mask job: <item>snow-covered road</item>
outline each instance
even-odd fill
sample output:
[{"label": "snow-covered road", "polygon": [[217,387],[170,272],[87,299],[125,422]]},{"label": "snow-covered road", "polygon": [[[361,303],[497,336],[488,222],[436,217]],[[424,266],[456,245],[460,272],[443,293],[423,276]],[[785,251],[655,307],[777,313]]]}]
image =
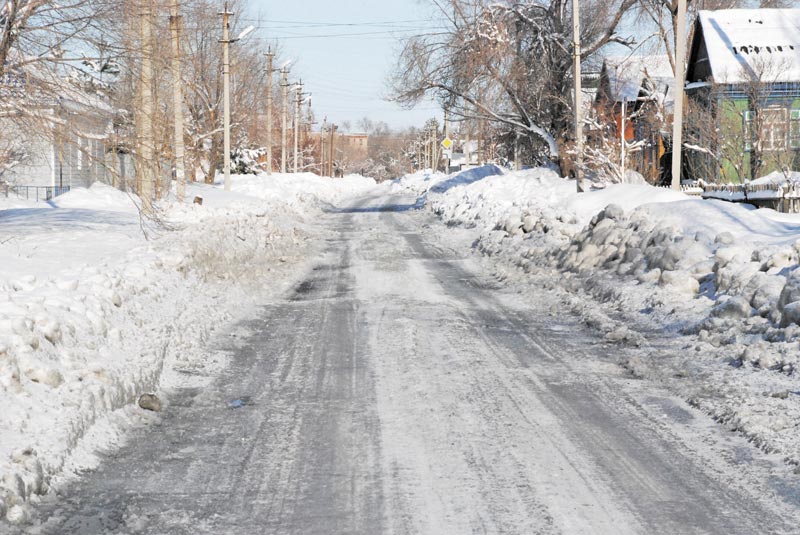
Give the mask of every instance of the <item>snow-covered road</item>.
[{"label": "snow-covered road", "polygon": [[125,446],[40,508],[41,525],[26,528],[41,533],[150,533],[401,534],[542,533],[591,534],[796,533],[798,498],[779,459],[767,456],[655,385],[627,375],[608,354],[629,349],[603,344],[602,337],[560,313],[557,302],[543,292],[532,302],[494,280],[485,262],[455,241],[441,237],[445,227],[426,212],[414,210],[413,197],[379,197],[330,213],[320,223],[330,230],[315,265],[287,296],[265,304],[258,317],[239,326],[230,337],[231,367],[210,387],[177,392],[161,417],[133,431]]}]

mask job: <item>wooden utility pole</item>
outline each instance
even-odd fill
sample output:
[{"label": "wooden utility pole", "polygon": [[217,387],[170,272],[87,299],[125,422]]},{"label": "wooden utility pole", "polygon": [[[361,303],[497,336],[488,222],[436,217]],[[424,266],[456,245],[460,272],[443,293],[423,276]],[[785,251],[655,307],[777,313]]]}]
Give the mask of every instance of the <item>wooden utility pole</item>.
[{"label": "wooden utility pole", "polygon": [[320,176],[325,176],[326,157],[325,156],[325,139],[327,127],[327,117],[324,117],[320,132]]},{"label": "wooden utility pole", "polygon": [[230,164],[230,153],[231,149],[230,130],[230,61],[229,57],[230,39],[229,33],[230,29],[229,19],[232,13],[228,12],[228,4],[226,0],[224,7],[222,14],[223,36],[222,40],[223,48],[223,108],[224,106],[223,116],[224,160],[223,158],[224,184],[225,191],[231,191]]},{"label": "wooden utility pole", "polygon": [[431,168],[430,145],[430,139],[428,134],[426,131],[424,138],[423,146],[424,148],[424,160],[423,169],[427,168]]},{"label": "wooden utility pole", "polygon": [[329,162],[330,176],[335,179],[335,133],[339,127],[335,124],[332,124],[330,130],[330,149]]},{"label": "wooden utility pole", "polygon": [[624,180],[627,162],[626,161],[626,126],[627,104],[627,97],[623,97],[621,108],[620,127],[620,136],[621,178]]},{"label": "wooden utility pole", "polygon": [[466,117],[463,123],[462,123],[465,129],[464,152],[465,160],[467,168],[471,165],[471,129],[472,125],[471,121]]},{"label": "wooden utility pole", "polygon": [[294,131],[294,153],[293,172],[296,174],[299,170],[299,142],[301,123],[302,90],[302,80],[295,87],[295,108]]},{"label": "wooden utility pole", "polygon": [[687,0],[678,0],[677,25],[675,39],[676,47],[675,62],[675,97],[673,127],[672,156],[672,178],[671,185],[673,189],[680,190],[681,184],[682,156],[682,136],[685,75],[686,51],[686,20]]},{"label": "wooden utility pole", "polygon": [[179,202],[184,201],[186,188],[185,169],[184,124],[181,64],[180,25],[181,18],[179,0],[173,0],[171,7],[170,22],[172,33],[173,54],[172,61],[173,95],[174,117],[175,168],[176,190],[176,195]]},{"label": "wooden utility pole", "polygon": [[[444,137],[449,139],[449,110],[445,107],[444,114]],[[447,165],[445,172],[448,173],[450,172],[451,158],[449,155],[446,159]],[[454,2],[454,21],[455,19],[455,0]],[[448,152],[448,154],[453,154],[450,152]],[[452,149],[447,149],[450,151]]]},{"label": "wooden utility pole", "polygon": [[142,105],[141,114],[141,178],[140,195],[142,203],[142,212],[146,215],[153,215],[154,177],[154,149],[153,114],[153,87],[154,75],[152,62],[153,56],[153,9],[149,0],[144,3],[144,8],[141,19],[142,47],[141,88],[141,101]]},{"label": "wooden utility pole", "polygon": [[288,117],[288,92],[289,88],[288,79],[288,70],[285,66],[282,70],[282,120],[281,143],[281,173],[287,173],[287,165]]},{"label": "wooden utility pole", "polygon": [[575,161],[574,170],[576,178],[577,192],[580,193],[585,191],[583,180],[583,113],[582,94],[581,51],[580,28],[579,0],[573,0],[573,52],[574,74],[574,105],[575,127]]},{"label": "wooden utility pole", "polygon": [[267,129],[267,140],[266,144],[267,148],[267,174],[271,176],[273,164],[272,143],[273,122],[272,121],[273,94],[273,66],[274,54],[269,47],[266,54],[267,62]]},{"label": "wooden utility pole", "polygon": [[437,171],[438,163],[438,152],[436,144],[437,138],[438,129],[434,126],[431,132],[431,141],[430,139],[431,147],[431,167],[434,172]]}]

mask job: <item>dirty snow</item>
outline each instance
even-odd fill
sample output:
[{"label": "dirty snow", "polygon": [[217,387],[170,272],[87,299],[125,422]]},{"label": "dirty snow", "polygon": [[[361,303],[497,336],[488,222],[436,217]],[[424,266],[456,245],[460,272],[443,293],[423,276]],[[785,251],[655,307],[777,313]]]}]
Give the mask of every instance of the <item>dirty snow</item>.
[{"label": "dirty snow", "polygon": [[[410,191],[423,197],[426,205],[448,225],[470,229],[476,249],[498,260],[503,277],[561,291],[564,306],[604,333],[607,342],[641,346],[640,357],[621,363],[635,374],[666,381],[692,403],[741,432],[768,451],[779,452],[791,463],[800,464],[800,408],[797,404],[800,388],[796,376],[800,358],[800,217],[745,205],[699,199],[669,190],[642,185],[619,184],[584,194],[575,194],[575,184],[544,168],[509,173],[490,166],[454,175],[422,173],[406,176],[386,186],[396,192]],[[652,344],[672,346],[666,358],[648,348]]]},{"label": "dirty snow", "polygon": [[[0,519],[24,523],[38,497],[72,473],[92,464],[96,448],[118,442],[125,428],[149,417],[135,404],[141,394],[167,392],[174,387],[204,383],[225,365],[226,355],[207,349],[208,339],[228,322],[247,312],[259,296],[284,289],[304,258],[314,229],[308,224],[320,207],[374,187],[374,181],[359,176],[333,180],[312,176],[233,176],[233,192],[225,192],[217,185],[190,185],[187,203],[167,202],[159,207],[159,224],[141,220],[133,197],[102,184],[76,189],[45,204],[0,197],[0,407]],[[203,205],[189,204],[195,196],[203,197]]]}]

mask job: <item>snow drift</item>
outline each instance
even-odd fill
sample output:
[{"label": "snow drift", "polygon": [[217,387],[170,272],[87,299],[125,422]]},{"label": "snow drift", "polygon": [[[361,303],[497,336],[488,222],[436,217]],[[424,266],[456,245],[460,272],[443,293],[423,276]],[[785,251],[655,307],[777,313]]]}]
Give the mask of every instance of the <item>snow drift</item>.
[{"label": "snow drift", "polygon": [[[631,326],[697,342],[694,363],[703,362],[705,375],[685,391],[697,405],[739,429],[768,449],[782,452],[793,462],[800,463],[800,411],[795,405],[796,388],[791,387],[800,356],[800,217],[744,205],[693,198],[670,190],[641,185],[621,184],[578,195],[574,183],[544,168],[510,173],[485,167],[453,176],[419,173],[401,178],[390,187],[424,196],[427,206],[448,224],[474,229],[477,248],[486,255],[494,256],[528,274],[557,271],[564,287],[589,294],[611,312],[603,321],[587,302],[573,302],[575,309],[606,333],[606,340],[646,345],[648,337],[633,333]],[[657,362],[643,354],[639,368],[666,377],[679,372],[669,366],[686,366],[686,360]],[[627,318],[621,321],[609,319],[611,315]],[[771,403],[763,403],[765,392]]]},{"label": "snow drift", "polygon": [[374,187],[374,181],[356,176],[337,181],[310,176],[234,176],[233,192],[227,193],[215,186],[191,185],[188,198],[203,196],[203,206],[168,202],[160,215],[162,226],[141,222],[134,198],[103,184],[76,189],[46,205],[5,200],[0,206],[0,401],[0,518],[24,523],[31,504],[62,476],[91,463],[92,450],[120,439],[117,420],[123,425],[143,416],[135,404],[140,395],[208,379],[225,364],[225,356],[208,351],[207,342],[220,325],[243,313],[272,285],[277,291],[290,281],[290,267],[304,260],[310,228],[304,221],[320,206]]}]

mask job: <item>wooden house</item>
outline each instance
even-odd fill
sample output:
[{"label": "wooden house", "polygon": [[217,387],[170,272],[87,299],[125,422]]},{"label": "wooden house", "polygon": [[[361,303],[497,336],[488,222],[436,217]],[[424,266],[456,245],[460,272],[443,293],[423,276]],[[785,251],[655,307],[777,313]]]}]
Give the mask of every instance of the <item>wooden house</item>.
[{"label": "wooden house", "polygon": [[683,169],[692,177],[710,182],[743,183],[779,170],[800,169],[800,9],[731,9],[714,11],[700,11],[693,29],[687,67],[687,113],[685,131],[687,166]]},{"label": "wooden house", "polygon": [[673,96],[674,74],[667,55],[605,57],[601,70],[593,110],[597,130],[589,137],[603,136],[606,140],[610,138],[621,141],[623,125],[626,145],[629,149],[626,154],[626,166],[640,173],[651,183],[658,183],[665,180],[662,170],[666,144],[665,139],[668,135],[667,121],[671,118],[674,101]]}]

